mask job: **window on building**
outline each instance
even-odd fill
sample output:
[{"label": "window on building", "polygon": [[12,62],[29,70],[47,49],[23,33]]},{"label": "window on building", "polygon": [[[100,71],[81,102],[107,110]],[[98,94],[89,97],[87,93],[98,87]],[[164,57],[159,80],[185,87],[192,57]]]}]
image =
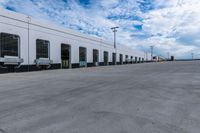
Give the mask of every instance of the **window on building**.
[{"label": "window on building", "polygon": [[0,33],[0,55],[1,57],[8,56],[19,56],[19,49],[20,37],[17,35],[10,34],[4,33]]},{"label": "window on building", "polygon": [[37,39],[36,42],[36,57],[37,59],[42,58],[49,58],[49,50],[50,42],[46,40]]}]

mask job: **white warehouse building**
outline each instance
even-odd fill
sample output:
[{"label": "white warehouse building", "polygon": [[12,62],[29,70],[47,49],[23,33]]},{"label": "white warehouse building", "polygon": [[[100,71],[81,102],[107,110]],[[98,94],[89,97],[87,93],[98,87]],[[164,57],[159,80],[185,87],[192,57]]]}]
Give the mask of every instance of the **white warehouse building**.
[{"label": "white warehouse building", "polygon": [[38,70],[49,69],[72,68],[87,67],[109,65],[119,65],[131,63],[140,63],[144,62],[145,58],[144,52],[135,51],[130,48],[126,46],[121,45],[117,45],[117,48],[115,49],[113,44],[105,41],[99,38],[89,36],[67,29],[48,23],[43,23],[31,18],[31,17],[17,13],[5,10],[0,8],[0,73],[15,72],[36,71]]}]

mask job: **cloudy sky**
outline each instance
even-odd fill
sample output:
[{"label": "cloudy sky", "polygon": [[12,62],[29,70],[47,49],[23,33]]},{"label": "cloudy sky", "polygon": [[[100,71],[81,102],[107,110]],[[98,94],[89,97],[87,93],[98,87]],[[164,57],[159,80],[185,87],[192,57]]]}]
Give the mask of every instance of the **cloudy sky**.
[{"label": "cloudy sky", "polygon": [[178,58],[191,58],[191,53],[194,53],[195,58],[200,58],[200,0],[0,0],[0,6],[9,10],[10,10],[28,15],[38,19],[50,21],[58,25],[79,31],[85,34],[101,37],[109,41],[113,41],[113,34],[109,27],[117,26],[121,27],[117,33],[117,41],[122,44],[124,44],[139,50],[146,51],[150,51],[150,46],[155,45],[155,53],[167,57],[168,52],[172,55],[174,55]]}]

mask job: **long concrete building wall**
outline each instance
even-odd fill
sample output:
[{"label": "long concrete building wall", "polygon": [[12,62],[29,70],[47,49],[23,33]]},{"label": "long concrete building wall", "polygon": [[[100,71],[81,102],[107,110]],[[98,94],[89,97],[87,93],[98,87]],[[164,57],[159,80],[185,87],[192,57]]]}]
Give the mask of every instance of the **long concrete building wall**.
[{"label": "long concrete building wall", "polygon": [[[41,22],[28,16],[17,13],[12,12],[4,9],[0,9],[0,33],[13,34],[19,36],[19,46],[18,50],[19,50],[18,58],[24,61],[8,61],[14,59],[4,59],[7,58],[14,58],[8,55],[8,57],[1,56],[2,60],[0,63],[0,73],[3,72],[16,71],[14,72],[23,71],[31,71],[35,70],[46,69],[61,68],[62,61],[61,58],[61,44],[66,44],[70,46],[70,62],[69,68],[76,68],[80,66],[79,52],[79,48],[82,47],[86,48],[86,58],[87,66],[94,66],[93,53],[93,49],[98,50],[98,65],[103,65],[104,59],[104,51],[108,51],[108,64],[113,65],[113,53],[116,53],[116,64],[120,64],[120,54],[123,55],[123,65],[127,60],[128,56],[128,63],[134,63],[140,61],[140,62],[144,61],[144,53],[142,52],[135,51],[130,48],[126,46],[121,45],[117,45],[117,49],[114,48],[113,44],[105,41],[100,38],[88,36],[74,31],[69,29],[64,28],[48,23]],[[49,62],[47,61],[50,65],[50,67],[38,67],[36,60],[36,40],[38,39],[45,40],[49,41]],[[44,63],[40,66],[46,65],[44,60]]]}]

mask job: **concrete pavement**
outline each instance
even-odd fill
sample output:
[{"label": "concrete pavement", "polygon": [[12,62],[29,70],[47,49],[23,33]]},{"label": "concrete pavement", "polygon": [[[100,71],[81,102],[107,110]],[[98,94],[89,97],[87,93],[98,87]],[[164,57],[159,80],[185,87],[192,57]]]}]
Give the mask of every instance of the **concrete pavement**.
[{"label": "concrete pavement", "polygon": [[179,62],[157,63],[138,64],[119,66],[114,66],[91,68],[46,71],[26,73],[14,73],[0,75],[0,133],[89,133],[199,133],[200,129],[200,62],[196,61],[192,62]]}]

